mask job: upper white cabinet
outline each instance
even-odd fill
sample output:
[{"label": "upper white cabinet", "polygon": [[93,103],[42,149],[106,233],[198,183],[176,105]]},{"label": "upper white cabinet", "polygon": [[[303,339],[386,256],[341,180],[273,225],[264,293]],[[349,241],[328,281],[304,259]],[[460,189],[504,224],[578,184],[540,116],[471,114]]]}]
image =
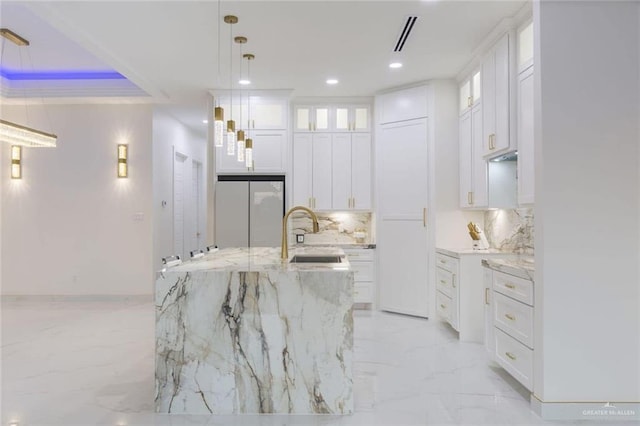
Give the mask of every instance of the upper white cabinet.
[{"label": "upper white cabinet", "polygon": [[218,173],[281,173],[286,170],[287,150],[287,135],[286,131],[272,130],[257,130],[251,132],[251,137],[253,141],[253,152],[254,166],[251,171],[245,166],[245,162],[237,161],[237,155],[227,155],[226,148],[220,148],[216,149],[216,168]]},{"label": "upper white cabinet", "polygon": [[480,102],[482,86],[481,83],[481,72],[479,69],[474,71],[471,75],[463,80],[460,85],[459,92],[459,109],[460,115],[463,115],[471,110],[472,107]]},{"label": "upper white cabinet", "polygon": [[371,130],[370,107],[367,105],[347,105],[343,106],[336,106],[334,110],[333,119],[333,130],[340,132],[368,132]]},{"label": "upper white cabinet", "polygon": [[487,161],[483,158],[482,143],[482,103],[477,102],[459,118],[459,151],[460,185],[459,200],[461,208],[488,208],[488,174]]},{"label": "upper white cabinet", "polygon": [[376,97],[376,102],[377,120],[378,124],[383,124],[403,121],[420,118],[424,118],[428,116],[428,90],[427,85],[399,90],[391,93],[382,94]]},{"label": "upper white cabinet", "polygon": [[225,121],[232,119],[236,122],[236,129],[241,130],[255,129],[256,130],[286,130],[288,127],[288,99],[283,97],[274,97],[259,95],[247,97],[234,96],[233,101],[226,95],[217,98],[218,103],[224,110],[224,117]]},{"label": "upper white cabinet", "polygon": [[535,178],[534,157],[534,78],[533,51],[533,25],[530,23],[518,31],[518,47],[519,69],[517,92],[517,128],[518,150],[518,204],[534,204],[534,182]]},{"label": "upper white cabinet", "polygon": [[485,156],[492,156],[515,149],[515,145],[510,137],[510,45],[509,34],[504,34],[483,59],[481,68],[482,76],[483,106],[483,143]]},{"label": "upper white cabinet", "polygon": [[371,133],[335,133],[332,138],[332,209],[337,210],[371,210]]},{"label": "upper white cabinet", "polygon": [[293,205],[300,205],[319,210],[331,210],[332,194],[332,136],[328,134],[321,134],[298,133],[294,135],[293,160]]},{"label": "upper white cabinet", "polygon": [[328,106],[298,105],[294,107],[294,132],[325,132],[331,130],[331,123],[332,119],[331,108]]}]

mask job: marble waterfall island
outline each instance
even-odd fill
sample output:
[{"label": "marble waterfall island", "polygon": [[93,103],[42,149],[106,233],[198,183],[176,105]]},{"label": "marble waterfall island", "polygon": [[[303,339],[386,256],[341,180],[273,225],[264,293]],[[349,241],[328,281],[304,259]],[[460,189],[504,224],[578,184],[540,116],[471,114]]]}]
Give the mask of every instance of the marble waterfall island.
[{"label": "marble waterfall island", "polygon": [[202,414],[279,413],[310,414],[349,414],[353,412],[352,371],[353,331],[353,273],[340,248],[308,248],[291,249],[289,254],[342,254],[342,263],[292,263],[280,261],[280,248],[246,248],[226,249],[163,271],[155,283],[156,320],[156,411],[162,413]]}]

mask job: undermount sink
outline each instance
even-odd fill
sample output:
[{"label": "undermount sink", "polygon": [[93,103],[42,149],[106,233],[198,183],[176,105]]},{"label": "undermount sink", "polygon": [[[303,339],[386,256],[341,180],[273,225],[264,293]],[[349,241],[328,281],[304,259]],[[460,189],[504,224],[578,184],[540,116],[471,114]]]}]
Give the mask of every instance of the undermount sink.
[{"label": "undermount sink", "polygon": [[342,261],[341,256],[333,255],[296,255],[291,258],[290,263],[341,263]]}]

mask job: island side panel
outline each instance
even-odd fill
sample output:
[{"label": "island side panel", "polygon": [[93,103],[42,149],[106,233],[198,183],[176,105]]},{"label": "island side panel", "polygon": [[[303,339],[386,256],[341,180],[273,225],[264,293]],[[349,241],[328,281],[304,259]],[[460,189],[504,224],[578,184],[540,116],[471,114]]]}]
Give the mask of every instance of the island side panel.
[{"label": "island side panel", "polygon": [[353,273],[348,271],[265,271],[261,272],[198,271],[179,273],[166,272],[156,283],[156,411],[166,413],[201,414],[223,414],[246,413],[347,414],[353,412],[352,375],[353,329]]}]

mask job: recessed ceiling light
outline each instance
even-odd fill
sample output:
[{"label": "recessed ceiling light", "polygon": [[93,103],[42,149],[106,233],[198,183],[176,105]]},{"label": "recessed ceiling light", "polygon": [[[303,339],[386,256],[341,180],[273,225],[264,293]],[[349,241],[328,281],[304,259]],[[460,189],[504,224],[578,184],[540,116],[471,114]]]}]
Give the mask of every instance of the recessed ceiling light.
[{"label": "recessed ceiling light", "polygon": [[332,85],[338,84],[338,80],[336,79],[327,79],[326,82],[327,84]]},{"label": "recessed ceiling light", "polygon": [[239,84],[242,85],[247,85],[251,84],[250,80],[246,79],[241,79],[240,81],[239,79]]},{"label": "recessed ceiling light", "polygon": [[207,119],[203,119],[202,122],[204,124],[208,124],[208,120]]},{"label": "recessed ceiling light", "polygon": [[389,67],[393,69],[401,68],[403,65],[402,63],[398,62],[393,62],[389,64]]}]

